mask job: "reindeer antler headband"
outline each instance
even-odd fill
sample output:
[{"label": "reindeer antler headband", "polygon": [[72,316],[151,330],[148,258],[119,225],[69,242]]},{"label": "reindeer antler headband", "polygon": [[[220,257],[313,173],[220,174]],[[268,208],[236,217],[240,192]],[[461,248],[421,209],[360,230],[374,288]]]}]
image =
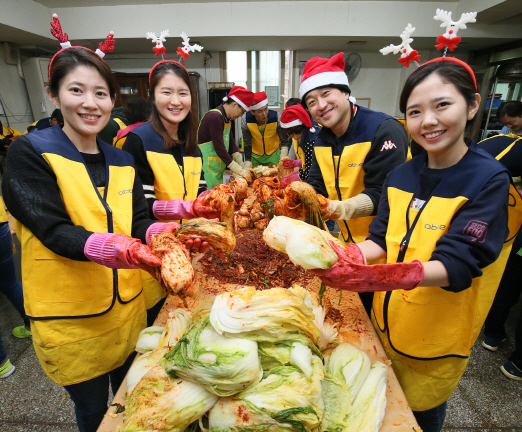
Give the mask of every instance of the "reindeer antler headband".
[{"label": "reindeer antler headband", "polygon": [[106,53],[114,50],[115,41],[113,38],[115,33],[111,31],[107,37],[104,42],[100,42],[98,47],[95,52],[86,47],[78,46],[72,46],[68,38],[68,34],[63,32],[60,21],[59,20],[57,14],[53,14],[53,22],[50,23],[51,27],[50,33],[60,42],[62,49],[55,54],[52,58],[49,64],[49,70],[48,68],[49,77],[50,79],[51,66],[56,56],[65,50],[72,48],[81,48],[93,52],[103,59]]},{"label": "reindeer antler headband", "polygon": [[446,27],[446,31],[443,35],[439,35],[436,39],[438,43],[436,46],[437,50],[444,48],[443,58],[445,57],[448,49],[452,52],[462,40],[457,35],[458,29],[467,29],[466,23],[475,23],[477,12],[463,13],[457,22],[452,21],[451,17],[451,13],[438,8],[434,17],[435,20],[443,21],[440,27]]},{"label": "reindeer antler headband", "polygon": [[201,52],[202,48],[204,47],[197,44],[191,45],[189,43],[190,39],[185,32],[182,32],[180,36],[183,40],[183,44],[182,42],[183,47],[178,47],[177,52],[177,54],[181,56],[182,60],[186,60],[190,56],[189,52],[194,52],[196,51]]},{"label": "reindeer antler headband", "polygon": [[410,45],[413,41],[413,38],[410,37],[415,30],[415,28],[409,23],[405,29],[401,34],[402,43],[399,45],[395,45],[391,44],[388,46],[381,49],[380,52],[384,55],[386,55],[393,52],[395,54],[402,52],[401,57],[397,60],[405,66],[409,68],[410,62],[413,61],[419,66],[418,60],[421,58],[417,51],[413,49]]}]

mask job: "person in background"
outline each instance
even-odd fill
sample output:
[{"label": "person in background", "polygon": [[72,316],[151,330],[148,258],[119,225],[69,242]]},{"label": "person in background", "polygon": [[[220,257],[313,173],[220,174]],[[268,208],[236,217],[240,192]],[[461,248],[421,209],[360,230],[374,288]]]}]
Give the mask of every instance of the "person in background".
[{"label": "person in background", "polygon": [[[13,336],[21,338],[31,337],[30,324],[29,317],[25,314],[22,286],[16,277],[13,255],[13,245],[8,222],[7,215],[2,202],[0,200],[0,275],[0,291],[13,305],[17,310],[24,321],[24,325],[13,328]],[[1,335],[0,336],[0,378],[6,378],[14,372],[15,367],[10,361],[2,344]]]},{"label": "person in background", "polygon": [[[337,221],[340,229],[339,238],[345,243],[354,243],[362,241],[368,236],[370,223],[377,212],[383,184],[388,173],[397,166],[405,162],[409,143],[407,133],[403,126],[393,117],[357,105],[353,102],[347,76],[344,71],[344,54],[340,53],[329,59],[314,57],[305,64],[299,91],[303,106],[308,109],[312,118],[323,127],[316,138],[312,163],[308,175],[307,182],[314,187],[316,192],[328,198],[328,208],[322,209],[326,219]],[[373,297],[371,293],[361,293],[361,300],[369,314]]]},{"label": "person in background", "polygon": [[[154,233],[176,230],[179,224],[159,223],[150,219],[142,185],[135,173],[133,156],[99,139],[97,135],[109,121],[116,96],[116,82],[108,65],[95,53],[83,47],[68,47],[58,52],[50,62],[48,93],[50,100],[61,108],[64,119],[64,128],[49,128],[19,137],[9,148],[7,169],[2,182],[3,199],[15,219],[16,231],[23,249],[22,265],[25,310],[31,321],[34,347],[43,370],[52,381],[64,387],[74,402],[77,422],[80,432],[95,432],[106,413],[110,383],[113,394],[118,390],[135,355],[135,346],[140,332],[146,325],[146,314],[140,269],[151,270],[162,263],[144,242]],[[55,30],[56,37],[65,45],[68,35]],[[53,15],[54,27],[59,26],[58,16]]]},{"label": "person in background", "polygon": [[502,103],[499,107],[497,111],[497,116],[499,120],[504,126],[501,131],[501,134],[511,134],[522,135],[522,101],[507,101]]},{"label": "person in background", "polygon": [[112,109],[110,119],[106,126],[99,132],[98,136],[101,140],[105,142],[113,145],[115,144],[118,131],[126,128],[128,123],[126,118],[125,111],[126,110],[122,107]]},{"label": "person in background", "polygon": [[[372,322],[420,427],[425,432],[441,432],[446,414],[447,401],[457,386],[466,368],[470,353],[492,303],[513,242],[507,221],[512,219],[520,226],[521,197],[511,208],[508,220],[509,173],[506,168],[476,144],[464,138],[465,128],[474,118],[479,108],[480,102],[475,76],[469,65],[455,58],[446,57],[431,60],[423,64],[408,77],[400,97],[400,109],[406,116],[408,130],[415,141],[425,148],[426,152],[399,166],[390,172],[384,184],[377,215],[370,227],[370,235],[366,241],[343,248],[332,244],[341,260],[328,270],[313,270],[328,286],[355,291],[364,290],[376,291],[372,311]],[[368,261],[387,258],[387,265],[365,265]]]},{"label": "person in background", "polygon": [[203,171],[208,188],[212,189],[217,184],[223,183],[223,173],[227,167],[235,174],[242,176],[248,176],[249,172],[243,160],[231,131],[231,121],[237,119],[242,116],[249,110],[254,98],[254,93],[240,86],[234,86],[223,100],[224,103],[206,113],[201,119],[197,135],[197,142],[203,157]]},{"label": "person in background", "polygon": [[[122,148],[134,157],[137,173],[143,185],[143,191],[148,203],[148,214],[151,219],[165,221],[175,221],[180,222],[197,217],[219,217],[219,214],[197,214],[193,209],[194,200],[206,190],[206,185],[202,170],[202,157],[196,142],[197,113],[190,110],[193,93],[188,74],[184,66],[177,62],[167,60],[157,63],[149,74],[150,96],[152,102],[150,120],[133,129],[128,136]],[[143,286],[147,313],[148,326],[152,325],[164,302],[167,295],[156,279],[146,272],[142,271]]]},{"label": "person in background", "polygon": [[296,149],[297,159],[293,159],[287,158],[283,159],[284,168],[289,169],[299,167],[299,170],[289,176],[294,180],[307,181],[309,170],[312,162],[315,140],[320,130],[319,125],[315,121],[311,119],[308,113],[300,104],[296,104],[285,109],[280,118],[281,132],[282,139],[292,138],[297,144]]},{"label": "person in background", "polygon": [[[510,229],[511,235],[517,234],[492,305],[485,322],[482,346],[489,351],[496,352],[499,346],[506,338],[505,324],[512,307],[517,304],[522,292],[521,278],[522,274],[522,230],[510,222]],[[484,140],[479,143],[480,147],[499,160],[509,171],[514,183],[511,188],[510,195],[510,201],[515,202],[518,193],[516,187],[520,188],[520,179],[522,175],[522,136],[512,136],[498,135]],[[522,311],[521,309],[515,331],[515,350],[500,368],[503,374],[511,379],[522,380]]]},{"label": "person in background", "polygon": [[28,126],[25,132],[26,133],[32,132],[36,130],[41,130],[49,127],[53,127],[59,125],[63,127],[64,122],[62,114],[60,109],[56,108],[52,113],[50,117],[44,118],[37,121]]},{"label": "person in background", "polygon": [[279,164],[280,159],[288,156],[290,142],[285,144],[280,150],[281,143],[279,137],[280,128],[279,123],[279,112],[268,109],[268,99],[266,93],[262,91],[254,94],[254,99],[250,107],[250,111],[242,118],[242,131],[244,146],[246,160],[251,162],[254,167],[260,165],[266,166]]},{"label": "person in background", "polygon": [[122,148],[129,133],[138,126],[149,120],[152,109],[151,103],[147,99],[141,98],[134,98],[129,101],[125,110],[125,115],[129,125],[124,129],[120,129],[117,131],[116,140],[114,145],[119,148]]}]

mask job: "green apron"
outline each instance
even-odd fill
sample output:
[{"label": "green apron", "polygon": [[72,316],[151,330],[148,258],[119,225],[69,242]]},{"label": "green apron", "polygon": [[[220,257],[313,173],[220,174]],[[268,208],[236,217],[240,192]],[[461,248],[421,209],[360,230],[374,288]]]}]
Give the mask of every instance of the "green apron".
[{"label": "green apron", "polygon": [[[215,185],[223,182],[223,173],[226,169],[226,165],[220,158],[215,151],[213,141],[199,144],[199,148],[202,154],[203,162],[203,170],[208,189],[212,189]],[[230,123],[225,123],[223,133],[223,137],[224,145],[227,151],[229,150],[230,129],[231,125]],[[216,111],[222,114],[219,109],[213,109],[208,112]],[[200,125],[204,118],[205,116],[201,120]],[[198,131],[199,133],[199,126]]]},{"label": "green apron", "polygon": [[257,155],[254,153],[252,153],[251,160],[253,166],[264,165],[262,166],[276,165],[279,163],[280,159],[280,149],[277,149],[276,152],[270,155]]}]

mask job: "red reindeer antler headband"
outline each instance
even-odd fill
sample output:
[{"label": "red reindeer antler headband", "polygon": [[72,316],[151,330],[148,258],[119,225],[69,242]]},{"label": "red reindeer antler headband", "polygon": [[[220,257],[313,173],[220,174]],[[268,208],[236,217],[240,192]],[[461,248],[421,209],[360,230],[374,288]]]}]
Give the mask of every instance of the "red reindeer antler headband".
[{"label": "red reindeer antler headband", "polygon": [[114,50],[115,41],[113,38],[115,33],[111,31],[107,37],[104,42],[100,42],[98,48],[95,52],[88,48],[79,46],[72,46],[68,39],[68,34],[63,32],[60,21],[59,20],[57,14],[53,14],[53,22],[51,22],[51,33],[60,43],[62,49],[55,54],[50,61],[48,70],[49,76],[49,80],[51,75],[51,67],[53,62],[57,55],[67,49],[74,48],[81,48],[97,54],[102,60],[106,53]]}]

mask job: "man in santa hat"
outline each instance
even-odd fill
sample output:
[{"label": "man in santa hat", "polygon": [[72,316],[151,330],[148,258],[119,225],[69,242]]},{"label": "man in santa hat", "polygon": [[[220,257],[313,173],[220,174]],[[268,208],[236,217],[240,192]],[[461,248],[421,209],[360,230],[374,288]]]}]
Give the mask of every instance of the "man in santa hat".
[{"label": "man in santa hat", "polygon": [[249,110],[254,98],[254,93],[240,86],[234,86],[223,100],[224,103],[206,113],[201,120],[198,132],[198,144],[203,156],[203,169],[206,182],[209,189],[223,182],[223,173],[227,167],[235,174],[248,177],[249,171],[245,166],[231,131],[231,121],[243,116]]},{"label": "man in santa hat", "polygon": [[281,145],[279,137],[280,124],[279,126],[278,112],[268,109],[268,99],[266,93],[262,91],[254,94],[254,99],[250,107],[250,111],[242,118],[242,130],[246,161],[251,160],[253,166],[261,165],[265,166],[277,164],[281,158],[288,156],[290,142],[285,142],[281,150]]},{"label": "man in santa hat", "polygon": [[[391,116],[356,105],[350,89],[347,76],[344,70],[345,65],[343,52],[328,59],[315,57],[306,62],[303,73],[299,91],[303,106],[308,109],[313,119],[323,126],[315,141],[313,158],[307,181],[316,191],[329,199],[327,208],[322,210],[328,219],[337,220],[341,231],[341,238],[346,243],[357,243],[365,240],[369,233],[369,225],[376,213],[383,185],[387,175],[393,168],[406,161],[408,146],[408,136],[403,126]],[[362,299],[368,309],[371,305],[371,299]]]}]

